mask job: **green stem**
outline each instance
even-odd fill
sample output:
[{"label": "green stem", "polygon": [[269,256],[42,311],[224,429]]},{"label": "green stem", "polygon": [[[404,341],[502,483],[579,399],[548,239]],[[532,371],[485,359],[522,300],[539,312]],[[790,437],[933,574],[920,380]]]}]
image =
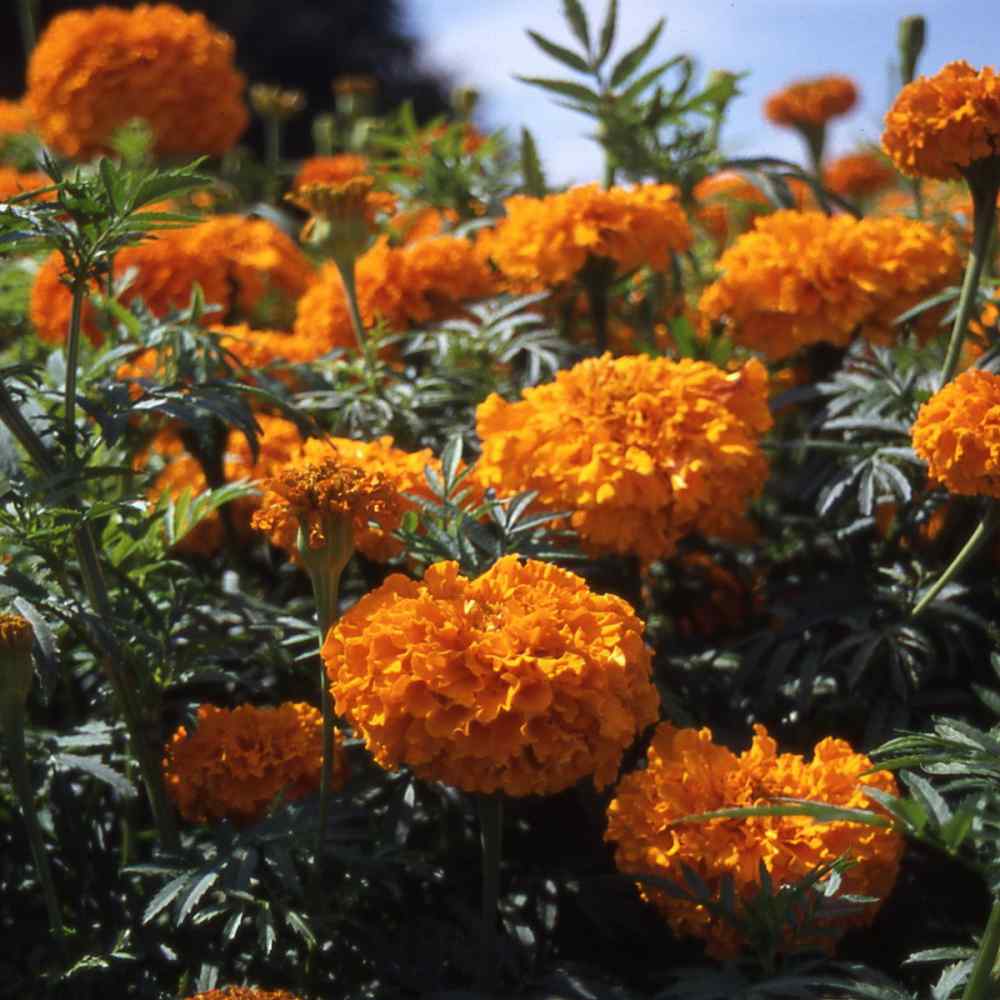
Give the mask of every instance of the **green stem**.
[{"label": "green stem", "polygon": [[278,117],[268,116],[264,118],[265,141],[265,160],[268,177],[267,185],[269,197],[277,197],[280,190],[280,174],[282,158],[281,153],[282,123]]},{"label": "green stem", "polygon": [[36,871],[44,896],[51,933],[61,948],[64,943],[63,921],[42,832],[37,816],[25,749],[23,709],[18,706],[10,706],[3,714],[3,723],[9,767],[14,788],[21,810],[27,832]]},{"label": "green stem", "polygon": [[994,967],[1000,945],[1000,899],[995,897],[986,928],[983,935],[973,969],[962,995],[962,1000],[986,1000],[993,995],[992,984]]},{"label": "green stem", "polygon": [[72,284],[72,302],[67,344],[64,415],[65,419],[66,447],[68,457],[72,463],[75,457],[76,417],[76,393],[81,334],[82,309],[87,292],[86,282],[76,278]]},{"label": "green stem", "polygon": [[822,163],[825,145],[825,125],[803,125],[799,126],[799,130],[805,141],[808,149],[811,171],[818,180],[822,181]]},{"label": "green stem", "polygon": [[912,610],[911,617],[917,617],[937,596],[976,552],[992,535],[1000,522],[1000,502],[994,502],[980,523],[960,551],[938,579],[924,595]]},{"label": "green stem", "polygon": [[[330,787],[335,751],[334,728],[335,721],[332,699],[323,661],[320,655],[320,685],[323,731],[323,761],[320,788],[320,807],[316,847],[318,864],[322,857],[329,814]],[[328,631],[336,621],[340,573],[317,573],[313,579],[319,629],[319,648],[321,652]]]},{"label": "green stem", "polygon": [[485,993],[497,989],[497,928],[502,846],[503,795],[498,794],[477,796],[482,862],[482,892],[481,939],[479,988]]},{"label": "green stem", "polygon": [[365,335],[365,330],[358,304],[355,276],[354,259],[347,261],[336,258],[335,262],[343,284],[352,326],[359,350],[364,353],[366,340]]},{"label": "green stem", "polygon": [[996,216],[996,203],[1000,182],[997,172],[1000,160],[995,165],[992,158],[969,168],[966,177],[973,199],[974,213],[973,240],[959,299],[958,305],[939,384],[943,387],[952,379],[958,364],[970,317],[976,301],[979,282],[987,256]]},{"label": "green stem", "polygon": [[18,16],[23,48],[27,62],[35,46],[37,39],[37,32],[36,17],[38,0],[18,0]]}]

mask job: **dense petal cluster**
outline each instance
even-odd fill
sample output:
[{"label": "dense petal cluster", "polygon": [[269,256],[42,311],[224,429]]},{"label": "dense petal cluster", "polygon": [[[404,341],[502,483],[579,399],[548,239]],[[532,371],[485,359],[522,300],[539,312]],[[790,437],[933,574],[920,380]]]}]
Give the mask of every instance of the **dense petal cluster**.
[{"label": "dense petal cluster", "polygon": [[709,363],[640,356],[613,359],[607,354],[558,373],[555,382],[525,390],[522,399],[511,404],[494,393],[477,409],[477,428],[483,447],[476,471],[482,483],[505,495],[526,490],[538,491],[538,502],[553,511],[571,511],[570,520],[590,551],[638,554],[644,561],[671,555],[679,538],[696,531],[708,535],[729,535],[744,516],[747,501],[761,491],[769,468],[758,439],[772,424],[767,405],[767,373],[755,359],[736,372],[726,372]]},{"label": "dense petal cluster", "polygon": [[[115,255],[113,275],[117,281],[130,277],[118,300],[126,305],[139,298],[157,316],[188,307],[196,283],[207,303],[222,306],[222,313],[206,312],[205,322],[217,322],[233,314],[252,317],[258,312],[290,312],[290,303],[303,294],[313,277],[311,264],[294,242],[270,222],[233,215],[213,217],[188,229],[166,230],[146,242],[124,248]],[[51,344],[65,340],[71,309],[71,292],[63,280],[65,272],[62,256],[54,251],[39,270],[31,292],[30,316],[40,339]],[[103,338],[95,309],[87,303],[83,317],[83,331],[96,344]]]},{"label": "dense petal cluster", "polygon": [[333,155],[316,155],[303,161],[293,181],[292,188],[297,189],[312,184],[341,184],[354,178],[366,175],[370,171],[367,159],[361,155],[344,153]]},{"label": "dense petal cluster", "polygon": [[[319,788],[323,765],[323,725],[321,712],[306,703],[285,703],[275,707],[242,706],[231,710],[208,705],[198,707],[196,729],[190,733],[181,725],[166,747],[163,764],[167,789],[182,816],[193,823],[229,819],[238,823],[251,823],[261,818],[279,793],[289,800],[304,798]],[[334,754],[330,787],[343,788],[347,775],[344,753]]]},{"label": "dense petal cluster", "polygon": [[201,992],[186,999],[189,1000],[301,1000],[297,996],[283,990],[265,990],[247,987],[234,986]]},{"label": "dense petal cluster", "polygon": [[[616,865],[627,874],[652,874],[684,883],[683,865],[692,869],[717,894],[724,876],[731,876],[737,898],[749,899],[758,888],[759,868],[763,863],[776,887],[798,881],[812,869],[845,855],[857,862],[843,873],[842,894],[871,896],[878,900],[850,918],[853,922],[869,923],[896,880],[903,844],[901,836],[893,830],[844,821],[820,822],[806,816],[759,816],[680,822],[684,817],[722,809],[763,805],[777,797],[793,797],[850,808],[872,808],[867,788],[898,795],[895,779],[886,771],[870,773],[872,762],[840,739],[825,739],[816,745],[812,762],[793,754],[777,754],[775,742],[759,724],[751,748],[738,756],[713,742],[710,730],[678,729],[665,722],[657,728],[648,753],[647,769],[623,777],[610,808],[606,840],[616,842]],[[675,934],[704,939],[710,954],[722,958],[738,956],[742,943],[736,930],[703,907],[644,883],[640,892],[661,910]]]},{"label": "dense petal cluster", "polygon": [[833,160],[823,168],[823,184],[832,192],[848,199],[865,198],[891,187],[897,179],[897,174],[884,158],[873,152],[863,151],[844,155]]},{"label": "dense petal cluster", "polygon": [[[50,186],[53,182],[49,176],[39,171],[22,172],[10,167],[0,166],[0,202],[37,189]],[[51,201],[55,199],[55,192],[50,192],[41,196],[40,200]]]},{"label": "dense petal cluster", "polygon": [[697,205],[697,219],[705,230],[719,243],[725,243],[731,235],[744,231],[755,216],[770,211],[770,202],[757,186],[735,171],[724,171],[707,177],[694,186],[693,195]]},{"label": "dense petal cluster", "polygon": [[389,769],[405,763],[421,778],[443,781],[471,793],[553,794],[590,775],[599,788],[615,779],[624,749],[658,716],[659,696],[650,681],[650,651],[643,641],[643,624],[621,598],[591,593],[583,579],[554,565],[507,556],[474,581],[461,577],[456,562],[435,563],[420,582],[395,574],[351,608],[328,634],[322,652],[337,712],[348,717],[380,765]]},{"label": "dense petal cluster", "polygon": [[916,79],[901,89],[885,118],[882,146],[899,170],[907,175],[943,179],[960,179],[966,169],[974,162],[997,156],[1000,151],[1000,77],[992,66],[977,71],[964,60],[947,63],[936,75]]},{"label": "dense petal cluster", "polygon": [[798,127],[821,126],[834,117],[842,115],[853,108],[857,100],[857,90],[852,80],[842,75],[829,75],[795,82],[769,96],[765,104],[765,114],[768,120],[779,125]]},{"label": "dense petal cluster", "polygon": [[[495,294],[498,289],[497,281],[470,241],[462,237],[439,235],[415,240],[400,247],[391,247],[385,237],[379,238],[371,248],[358,258],[356,268],[357,293],[362,320],[368,328],[381,321],[393,330],[404,330],[412,326],[451,317],[460,311],[463,304]],[[296,333],[310,342],[327,345],[327,349],[356,347],[347,301],[339,273],[335,265],[327,264],[321,270],[315,284],[299,299],[294,328]]]},{"label": "dense petal cluster", "polygon": [[231,147],[245,128],[249,117],[242,99],[245,78],[234,68],[234,40],[212,26],[201,13],[187,13],[172,4],[141,4],[130,10],[107,6],[64,12],[51,20],[34,48],[28,68],[26,101],[43,141],[66,156],[83,159],[105,151],[115,130],[137,116],[150,123],[157,155],[201,153],[221,154]]},{"label": "dense petal cluster", "polygon": [[[705,290],[698,305],[703,323],[721,322],[734,341],[776,360],[785,358],[803,346],[822,341],[844,346],[857,331],[879,341],[891,335],[892,320],[911,306],[953,282],[961,272],[961,259],[952,236],[923,222],[895,217],[857,220],[847,215],[829,216],[816,212],[783,211],[757,219],[753,230],[739,237],[717,262],[722,276]],[[937,333],[937,314],[924,314],[918,325],[918,332]]]},{"label": "dense petal cluster", "polygon": [[4,99],[0,99],[0,142],[10,136],[20,135],[31,130],[32,125],[30,112],[24,102]]},{"label": "dense petal cluster", "polygon": [[936,393],[920,409],[912,430],[913,449],[927,462],[929,475],[955,494],[984,495],[1000,499],[1000,375],[977,369],[971,369],[959,375]]},{"label": "dense petal cluster", "polygon": [[0,649],[11,650],[30,651],[34,640],[34,630],[30,622],[21,615],[9,613],[0,613]]},{"label": "dense petal cluster", "polygon": [[481,251],[490,257],[513,289],[531,291],[572,281],[591,257],[611,259],[622,273],[646,264],[663,270],[671,252],[689,249],[693,234],[678,200],[678,191],[673,185],[651,184],[606,189],[592,183],[540,198],[517,195],[505,200],[506,216],[492,232],[483,232],[480,238]]},{"label": "dense petal cluster", "polygon": [[387,478],[379,472],[370,472],[344,462],[338,454],[329,454],[317,461],[295,460],[275,470],[263,484],[265,491],[260,507],[251,517],[251,527],[269,534],[274,544],[288,551],[296,551],[300,526],[309,549],[321,549],[333,541],[331,523],[347,521],[352,527],[355,536],[374,522],[388,532],[399,524],[399,497]]}]

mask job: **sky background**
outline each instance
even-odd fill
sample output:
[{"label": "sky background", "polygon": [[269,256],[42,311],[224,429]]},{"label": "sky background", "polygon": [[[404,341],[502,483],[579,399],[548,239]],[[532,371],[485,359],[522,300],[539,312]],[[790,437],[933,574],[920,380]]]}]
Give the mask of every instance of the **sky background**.
[{"label": "sky background", "polygon": [[[861,98],[854,111],[831,124],[827,148],[836,154],[879,139],[882,117],[891,99],[890,67],[896,60],[897,25],[904,15],[923,14],[928,20],[927,42],[917,72],[930,75],[950,60],[963,58],[976,67],[1000,64],[1000,7],[997,0],[765,0],[619,0],[618,34],[611,61],[638,42],[659,16],[668,20],[648,66],[683,51],[697,60],[699,82],[713,69],[751,72],[741,85],[742,95],[733,102],[723,137],[724,152],[733,156],[768,154],[803,162],[803,148],[796,134],[767,123],[761,110],[766,96],[793,80],[830,73],[845,73],[857,83]],[[568,48],[578,47],[562,17],[562,0],[404,0],[409,28],[420,40],[425,61],[449,73],[456,83],[475,86],[483,93],[479,121],[492,129],[502,127],[515,140],[523,123],[534,133],[550,182],[598,180],[602,157],[596,143],[586,137],[592,121],[561,108],[545,92],[517,81],[513,74],[577,78],[537,48],[524,32],[527,27]],[[607,0],[582,0],[595,35],[602,22]]]}]

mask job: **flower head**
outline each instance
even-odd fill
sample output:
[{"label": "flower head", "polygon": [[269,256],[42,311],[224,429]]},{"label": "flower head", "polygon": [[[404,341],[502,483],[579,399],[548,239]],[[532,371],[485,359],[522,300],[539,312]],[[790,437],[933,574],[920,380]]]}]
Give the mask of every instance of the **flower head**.
[{"label": "flower head", "polygon": [[949,382],[921,407],[912,429],[913,448],[928,464],[928,474],[953,493],[967,495],[982,495],[1000,498],[1000,375],[977,369],[970,369]]},{"label": "flower head", "polygon": [[229,987],[201,992],[186,999],[189,1000],[300,1000],[300,998],[284,990],[263,990],[254,988],[237,986],[229,986]]},{"label": "flower head", "polygon": [[[167,745],[163,763],[167,789],[184,819],[198,823],[226,819],[243,824],[259,820],[279,793],[291,801],[303,798],[320,788],[323,754],[322,713],[305,703],[285,703],[269,709],[246,705],[231,710],[203,704],[197,712],[198,726],[191,734],[181,725]],[[343,753],[335,755],[330,787],[341,788],[348,777]]]},{"label": "flower head", "polygon": [[[37,189],[51,186],[53,182],[49,176],[38,171],[22,172],[13,168],[0,166],[0,202]],[[55,191],[51,191],[34,200],[51,201],[56,198]]]},{"label": "flower head", "polygon": [[251,525],[257,530],[269,533],[277,546],[292,551],[298,547],[296,541],[301,528],[308,549],[319,550],[336,541],[337,525],[346,524],[356,533],[365,530],[371,520],[390,531],[398,521],[398,498],[389,481],[379,473],[369,473],[332,455],[315,462],[293,462],[277,469],[272,476],[264,481],[265,493],[260,509],[253,514]]},{"label": "flower head", "polygon": [[571,511],[570,522],[592,552],[637,553],[644,561],[671,555],[679,538],[692,532],[727,536],[743,517],[747,501],[762,489],[769,466],[759,447],[759,437],[772,426],[767,404],[767,374],[760,362],[752,361],[730,374],[708,363],[637,356],[614,359],[606,355],[558,373],[555,382],[524,390],[522,400],[510,404],[494,393],[477,409],[477,430],[482,441],[482,455],[476,466],[480,481],[504,494],[535,490],[540,504],[554,511]]},{"label": "flower head", "polygon": [[706,177],[693,188],[693,195],[697,203],[697,219],[717,243],[724,243],[731,235],[745,230],[754,217],[772,210],[769,201],[759,188],[735,171],[725,171]]},{"label": "flower head", "polygon": [[420,582],[395,574],[351,608],[328,634],[322,652],[337,711],[349,718],[383,768],[407,765],[421,778],[446,782],[471,793],[553,794],[590,775],[599,788],[614,780],[624,749],[657,717],[659,698],[650,680],[650,651],[642,639],[643,624],[620,597],[592,594],[582,578],[549,564],[507,556],[474,581],[460,576],[456,562],[435,563]]},{"label": "flower head", "polygon": [[9,136],[20,135],[30,131],[32,126],[31,115],[24,101],[16,101],[0,99],[0,144]]},{"label": "flower head", "polygon": [[369,173],[368,160],[360,154],[345,154],[313,156],[303,161],[294,179],[292,186],[295,190],[314,184],[338,185]]},{"label": "flower head", "polygon": [[671,185],[644,184],[631,189],[616,187],[607,190],[593,183],[541,198],[516,195],[505,201],[506,215],[493,232],[484,232],[480,238],[483,253],[491,258],[515,290],[534,290],[568,282],[580,272],[590,257],[609,259],[621,273],[646,264],[658,269],[665,268],[671,251],[683,251],[692,244],[691,229],[679,203],[677,189]]},{"label": "flower head", "polygon": [[855,85],[848,77],[840,75],[829,75],[811,79],[797,81],[769,96],[765,105],[765,116],[774,124],[797,127],[822,126],[832,118],[844,114],[853,108],[857,100],[857,91]]},{"label": "flower head", "polygon": [[[794,797],[851,808],[872,808],[867,788],[898,794],[894,778],[886,771],[871,772],[872,762],[840,739],[825,739],[816,745],[812,762],[793,754],[777,754],[774,741],[759,724],[751,747],[739,756],[713,742],[710,730],[678,729],[667,723],[658,726],[650,747],[646,769],[623,777],[611,804],[606,839],[616,843],[616,864],[625,874],[653,874],[684,883],[683,866],[691,868],[718,895],[724,877],[730,876],[737,899],[748,900],[759,889],[759,869],[763,863],[775,887],[797,882],[816,867],[846,855],[857,863],[843,871],[843,894],[871,896],[878,900],[850,918],[854,923],[869,923],[896,880],[903,844],[901,836],[889,828],[864,826],[847,821],[821,822],[806,816],[757,816],[681,822],[684,817],[721,809],[762,805],[776,797]],[[738,957],[743,943],[735,930],[701,905],[676,897],[647,883],[641,886],[642,895],[657,906],[676,934],[704,939],[713,957]]]},{"label": "flower head", "polygon": [[897,178],[896,172],[882,157],[871,151],[862,151],[841,156],[826,165],[823,172],[824,185],[831,191],[843,197],[852,199],[863,198],[876,194],[892,186]]},{"label": "flower head", "polygon": [[166,156],[196,153],[221,154],[231,147],[247,125],[248,115],[242,100],[244,79],[234,66],[234,43],[229,36],[214,28],[200,13],[187,13],[172,4],[140,4],[130,11],[108,6],[64,12],[51,20],[33,50],[28,68],[26,101],[42,139],[67,157],[88,158],[105,151],[114,132],[134,118],[142,118],[152,127],[155,153]]},{"label": "flower head", "polygon": [[916,79],[901,89],[885,118],[882,146],[899,170],[907,175],[944,179],[960,179],[969,167],[978,161],[996,157],[1000,151],[1000,77],[991,66],[977,71],[963,60],[947,63],[936,75]]}]

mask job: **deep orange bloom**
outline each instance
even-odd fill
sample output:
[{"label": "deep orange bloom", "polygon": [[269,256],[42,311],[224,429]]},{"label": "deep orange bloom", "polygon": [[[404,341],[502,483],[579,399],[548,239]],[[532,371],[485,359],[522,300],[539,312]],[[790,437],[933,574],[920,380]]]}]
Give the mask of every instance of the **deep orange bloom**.
[{"label": "deep orange bloom", "polygon": [[479,240],[483,254],[491,258],[514,290],[532,291],[572,281],[591,257],[613,260],[622,273],[646,264],[659,270],[666,267],[671,252],[689,249],[693,238],[690,227],[678,200],[678,190],[670,184],[649,184],[628,188],[616,187],[606,190],[595,183],[541,198],[517,195],[505,200],[506,216],[493,231],[482,231]]},{"label": "deep orange bloom", "polygon": [[920,77],[901,89],[885,118],[882,146],[899,170],[907,175],[956,180],[962,178],[965,170],[977,161],[997,156],[1000,149],[1000,77],[992,66],[977,71],[963,60],[947,63],[937,74],[930,77]]},{"label": "deep orange bloom", "polygon": [[345,153],[334,155],[313,156],[303,161],[295,177],[292,186],[295,190],[314,183],[327,184],[341,184],[356,177],[363,176],[369,172],[368,160],[361,155]]},{"label": "deep orange bloom", "polygon": [[[886,771],[869,772],[873,762],[838,738],[819,741],[810,762],[795,754],[780,754],[763,726],[757,724],[751,748],[738,756],[713,742],[710,730],[679,729],[665,722],[658,726],[649,750],[646,769],[623,777],[610,808],[606,840],[616,842],[616,864],[623,873],[657,875],[684,884],[683,864],[693,869],[716,894],[726,874],[732,878],[736,899],[750,899],[759,888],[759,867],[763,862],[775,887],[795,883],[813,869],[845,855],[857,862],[842,874],[842,894],[873,896],[877,901],[850,918],[850,923],[868,924],[896,881],[904,839],[892,829],[866,826],[846,821],[820,822],[806,816],[768,816],[714,819],[704,822],[680,822],[684,817],[721,809],[765,805],[777,797],[793,797],[849,808],[872,808],[867,787],[898,795],[895,779]],[[744,944],[735,929],[700,906],[645,883],[640,885],[641,894],[658,908],[676,934],[705,940],[709,954],[719,958],[737,958]],[[820,944],[824,941],[792,942],[788,945]]]},{"label": "deep orange bloom", "polygon": [[[461,237],[442,235],[415,240],[401,247],[390,247],[385,237],[380,237],[370,249],[357,259],[356,280],[360,312],[366,326],[371,327],[381,320],[392,330],[405,330],[415,325],[446,319],[459,313],[463,304],[495,294],[498,289],[496,280],[469,240]],[[328,264],[321,269],[317,282],[299,299],[294,328],[295,332],[310,342],[327,345],[327,350],[337,347],[353,349],[357,346],[350,320],[345,292],[336,265]]]},{"label": "deep orange bloom", "polygon": [[[48,175],[37,171],[21,172],[13,168],[0,166],[0,202],[36,189],[50,186],[53,182]],[[51,201],[55,199],[55,192],[49,192],[36,200]]]},{"label": "deep orange bloom", "polygon": [[31,130],[32,125],[30,112],[23,101],[16,101],[0,99],[0,143],[9,136],[21,135]]},{"label": "deep orange bloom", "polygon": [[[894,319],[911,306],[955,281],[963,265],[954,241],[947,233],[921,222],[899,218],[856,220],[846,215],[829,217],[817,212],[782,211],[757,219],[752,232],[741,235],[717,262],[723,275],[703,292],[699,305],[702,323],[721,322],[734,341],[778,361],[806,345],[822,341],[845,346],[857,331],[878,341],[890,338]],[[926,336],[936,334],[939,313],[925,314],[916,326]]]},{"label": "deep orange bloom", "polygon": [[857,100],[857,90],[852,80],[843,75],[829,75],[795,82],[769,96],[765,104],[765,114],[768,120],[775,124],[787,126],[821,126],[834,117],[844,114],[853,108]]},{"label": "deep orange bloom", "polygon": [[659,696],[650,681],[651,652],[642,639],[642,623],[620,597],[592,594],[583,579],[554,565],[507,556],[474,581],[460,576],[456,562],[438,563],[429,568],[422,582],[395,574],[351,608],[328,634],[322,652],[337,712],[348,717],[380,765],[389,769],[405,764],[423,779],[442,781],[472,793],[553,794],[588,776],[601,788],[615,779],[624,749],[658,716]]},{"label": "deep orange bloom", "polygon": [[913,448],[928,464],[928,474],[953,493],[967,495],[984,495],[1000,499],[1000,376],[980,369],[969,369],[944,386],[921,407],[912,429]]},{"label": "deep orange bloom", "polygon": [[[184,819],[198,823],[227,819],[242,825],[260,820],[279,793],[289,800],[301,799],[319,789],[323,766],[323,744],[322,714],[305,703],[284,703],[271,709],[245,705],[231,710],[203,704],[198,710],[198,727],[190,734],[182,725],[167,744],[163,764],[167,789]],[[331,787],[339,790],[348,778],[344,753],[336,753],[332,764]]]},{"label": "deep orange bloom", "polygon": [[759,188],[735,171],[724,171],[704,178],[693,188],[693,195],[697,204],[696,215],[703,228],[719,243],[725,243],[730,236],[745,230],[756,216],[771,211],[770,202]]},{"label": "deep orange bloom", "polygon": [[477,430],[482,441],[482,454],[476,466],[479,481],[505,495],[527,490],[538,491],[538,503],[553,511],[571,511],[570,522],[591,552],[638,554],[644,561],[670,556],[680,538],[692,532],[728,536],[743,519],[748,500],[761,491],[769,470],[758,439],[773,424],[767,407],[767,372],[755,359],[731,374],[705,362],[636,356],[614,359],[606,355],[558,373],[555,382],[525,390],[520,401],[509,403],[494,393],[477,409]]},{"label": "deep orange bloom", "polygon": [[172,4],[140,5],[131,10],[105,6],[62,13],[50,21],[32,53],[28,68],[26,101],[42,139],[65,156],[85,159],[108,150],[108,142],[115,130],[136,117],[146,120],[153,130],[155,153],[166,156],[196,153],[221,154],[231,147],[247,125],[248,113],[242,101],[245,78],[234,68],[234,40],[211,25],[200,13],[187,13]]},{"label": "deep orange bloom", "polygon": [[843,197],[851,199],[864,198],[882,191],[892,186],[898,178],[896,172],[883,158],[870,151],[862,151],[842,156],[828,163],[823,170],[823,183],[829,190]]},{"label": "deep orange bloom", "polygon": [[189,1000],[300,1000],[300,998],[284,990],[263,990],[247,987],[231,986],[224,988],[202,992],[186,999]]}]

